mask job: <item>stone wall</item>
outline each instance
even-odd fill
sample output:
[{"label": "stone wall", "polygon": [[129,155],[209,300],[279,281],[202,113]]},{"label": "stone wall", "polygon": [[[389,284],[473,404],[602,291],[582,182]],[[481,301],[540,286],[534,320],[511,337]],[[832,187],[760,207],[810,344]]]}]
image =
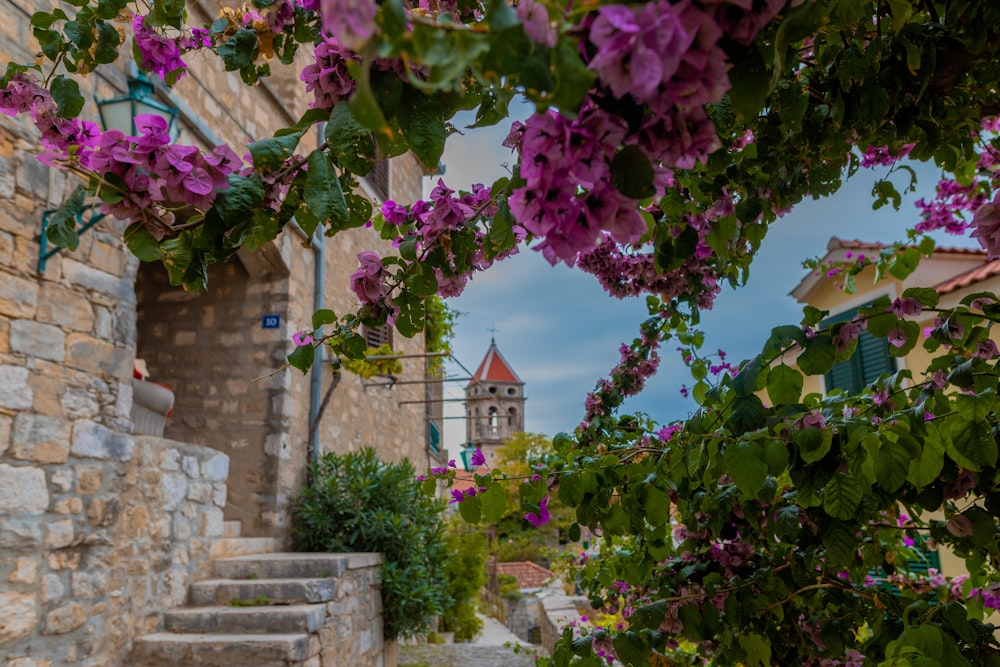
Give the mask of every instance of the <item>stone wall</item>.
[{"label": "stone wall", "polygon": [[[74,425],[71,444],[74,461],[44,470],[0,463],[0,637],[0,658],[17,667],[49,667],[74,664],[101,667],[120,664],[134,637],[157,627],[163,610],[184,604],[191,579],[206,575],[211,541],[222,533],[229,458],[213,450],[157,438],[124,436],[94,422],[80,420]],[[60,515],[59,519],[46,517],[46,512]]]},{"label": "stone wall", "polygon": [[580,617],[580,609],[591,609],[590,602],[586,598],[566,595],[558,586],[550,586],[545,589],[545,594],[540,597],[541,611],[539,619],[541,632],[541,644],[551,655],[556,643],[560,638],[564,627],[571,621],[578,621]]},{"label": "stone wall", "polygon": [[395,642],[387,642],[383,637],[383,623],[380,578],[382,554],[344,554],[348,562],[347,567],[338,577],[335,599],[327,604],[326,624],[319,632],[319,660],[315,667],[346,665],[362,667],[395,667]]}]

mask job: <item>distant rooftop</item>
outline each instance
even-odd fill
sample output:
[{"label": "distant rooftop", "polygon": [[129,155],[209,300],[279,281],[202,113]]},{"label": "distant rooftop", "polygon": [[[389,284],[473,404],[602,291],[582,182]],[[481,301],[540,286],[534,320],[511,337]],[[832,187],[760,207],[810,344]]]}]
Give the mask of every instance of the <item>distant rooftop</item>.
[{"label": "distant rooftop", "polygon": [[470,383],[483,382],[523,383],[497,348],[495,341],[491,341],[490,346],[483,360],[471,379]]},{"label": "distant rooftop", "polygon": [[523,591],[540,589],[557,575],[553,572],[530,561],[521,562],[505,562],[497,563],[497,575],[513,576],[517,579],[519,589]]}]

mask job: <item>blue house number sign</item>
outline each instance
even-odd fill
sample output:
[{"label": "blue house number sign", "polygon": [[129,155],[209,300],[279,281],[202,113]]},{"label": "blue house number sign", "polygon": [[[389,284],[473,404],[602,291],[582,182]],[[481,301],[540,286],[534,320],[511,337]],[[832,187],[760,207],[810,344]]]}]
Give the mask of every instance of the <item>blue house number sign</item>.
[{"label": "blue house number sign", "polygon": [[264,329],[275,329],[279,328],[280,324],[280,314],[269,314],[262,316],[262,320],[261,327]]}]

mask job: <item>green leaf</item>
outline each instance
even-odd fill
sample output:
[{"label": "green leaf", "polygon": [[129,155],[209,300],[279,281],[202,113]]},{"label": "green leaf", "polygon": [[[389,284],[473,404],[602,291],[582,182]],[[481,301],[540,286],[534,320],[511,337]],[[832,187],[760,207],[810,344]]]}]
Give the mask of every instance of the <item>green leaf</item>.
[{"label": "green leaf", "polygon": [[551,70],[555,75],[556,84],[551,96],[547,101],[550,105],[558,108],[567,115],[574,116],[582,103],[585,96],[590,90],[596,78],[596,73],[589,69],[582,61],[576,41],[560,35],[557,44],[551,51]]},{"label": "green leaf", "polygon": [[217,53],[223,61],[226,72],[241,69],[251,64],[256,60],[258,53],[258,41],[255,31],[247,28],[240,28],[232,36],[216,48]]},{"label": "green leaf", "polygon": [[832,341],[832,337],[828,332],[816,334],[813,338],[807,340],[805,349],[798,357],[796,362],[800,370],[807,375],[822,375],[830,371],[836,363],[836,349]]},{"label": "green leaf", "polygon": [[800,529],[800,512],[797,506],[792,505],[780,508],[775,515],[775,523],[774,527],[775,533],[782,541],[789,542],[794,541]]},{"label": "green leaf", "polygon": [[768,467],[764,460],[762,448],[758,442],[736,442],[727,446],[725,450],[725,457],[726,471],[743,493],[751,497],[756,496],[763,487],[768,473]]},{"label": "green leaf", "polygon": [[948,448],[949,454],[957,463],[977,472],[982,467],[996,467],[998,455],[997,444],[991,433],[988,417],[992,410],[993,400],[970,396],[958,395],[954,402],[960,416],[948,420],[950,441]]},{"label": "green leaf", "polygon": [[759,397],[753,393],[749,395],[739,395],[734,398],[732,404],[732,411],[727,420],[727,424],[734,433],[739,434],[755,430],[763,425],[767,415],[767,411]]},{"label": "green leaf", "polygon": [[278,170],[287,159],[292,157],[302,136],[302,131],[253,142],[248,146],[255,167],[264,170]]},{"label": "green leaf", "polygon": [[233,174],[228,176],[229,188],[218,190],[213,207],[225,223],[233,225],[246,221],[253,211],[263,205],[264,195],[262,183],[258,175],[244,176]]},{"label": "green leaf", "polygon": [[287,358],[290,365],[298,369],[304,374],[309,371],[313,364],[315,356],[315,350],[312,344],[308,345],[297,347],[289,354]]},{"label": "green leaf", "polygon": [[889,272],[899,280],[903,280],[909,276],[917,267],[921,258],[920,253],[916,248],[908,247],[894,257],[890,262],[888,268]]},{"label": "green leaf", "polygon": [[85,101],[79,90],[79,84],[73,79],[60,75],[53,79],[49,88],[53,101],[57,104],[57,114],[64,118],[75,118],[82,111]]},{"label": "green leaf", "polygon": [[762,349],[761,356],[767,359],[777,358],[781,354],[794,342],[804,346],[807,341],[807,339],[801,327],[793,325],[784,325],[773,328],[770,336]]},{"label": "green leaf", "polygon": [[161,254],[158,241],[143,225],[140,221],[129,226],[126,230],[124,235],[124,239],[128,248],[136,257],[142,261],[149,262],[161,259]]},{"label": "green leaf", "polygon": [[932,288],[912,287],[905,289],[901,297],[914,299],[926,308],[934,308],[939,304],[940,297],[937,291]]},{"label": "green leaf", "polygon": [[767,393],[772,405],[781,405],[798,403],[803,387],[803,377],[800,372],[784,364],[771,367],[767,380]]},{"label": "green leaf", "polygon": [[643,641],[642,636],[638,633],[630,630],[616,634],[613,639],[613,643],[617,659],[626,665],[644,665],[648,663],[650,652],[648,645]]},{"label": "green leaf", "polygon": [[911,460],[910,451],[901,443],[889,438],[882,438],[874,463],[876,479],[878,483],[882,488],[891,493],[897,491],[907,479]]},{"label": "green leaf", "polygon": [[76,20],[66,22],[64,29],[64,33],[68,39],[80,49],[85,51],[89,49],[93,43],[93,28],[89,22],[83,22]]},{"label": "green leaf", "polygon": [[832,522],[823,529],[821,537],[823,545],[826,551],[826,565],[832,569],[839,569],[855,565],[856,553],[858,543],[854,529],[840,522]]},{"label": "green leaf", "polygon": [[334,223],[344,224],[349,221],[350,217],[343,191],[329,155],[324,151],[318,149],[309,154],[308,161],[308,168],[303,196],[305,206],[312,215],[322,223],[329,219]]},{"label": "green leaf", "polygon": [[840,519],[847,520],[852,518],[860,503],[863,496],[864,490],[859,482],[853,477],[837,472],[824,488],[824,500],[823,505],[824,509],[829,515]]},{"label": "green leaf", "polygon": [[348,101],[347,105],[354,119],[364,127],[374,133],[379,134],[386,134],[391,133],[383,112],[375,96],[371,82],[371,60],[367,57],[358,68],[351,73],[355,75],[357,87],[354,93]]},{"label": "green leaf", "polygon": [[424,95],[414,98],[399,122],[413,152],[420,160],[428,172],[436,169],[443,153],[447,133],[443,115],[443,110],[436,98]]},{"label": "green leaf", "polygon": [[792,430],[792,441],[797,445],[800,459],[807,464],[818,462],[828,454],[832,446],[833,432],[828,428],[809,428]]},{"label": "green leaf", "polygon": [[945,447],[939,431],[934,424],[928,424],[928,434],[921,440],[922,448],[921,455],[913,460],[909,468],[907,479],[915,488],[920,489],[932,483],[940,474],[943,467]]},{"label": "green leaf", "polygon": [[84,185],[78,185],[67,200],[49,216],[46,231],[47,240],[59,247],[65,248],[71,251],[75,251],[79,244],[79,235],[76,230],[77,216],[82,209],[86,194]]},{"label": "green leaf", "polygon": [[732,86],[728,94],[738,121],[749,122],[760,113],[771,90],[771,77],[768,68],[756,46],[740,47],[737,53],[731,54],[732,68],[729,73],[729,80]]},{"label": "green leaf", "polygon": [[754,633],[740,633],[738,637],[738,643],[745,653],[745,663],[747,667],[770,667],[772,663],[771,658],[771,645],[770,641],[766,636]]},{"label": "green leaf", "polygon": [[320,309],[315,311],[312,317],[312,325],[315,330],[325,325],[333,324],[337,319],[334,311],[327,309]]},{"label": "green leaf", "polygon": [[64,45],[62,34],[55,30],[49,30],[36,27],[33,30],[33,34],[38,42],[42,52],[49,60],[55,61],[59,56],[63,49]]},{"label": "green leaf", "polygon": [[487,490],[476,497],[481,501],[482,514],[484,519],[490,522],[498,521],[502,517],[506,507],[507,497],[505,492],[500,484],[492,484],[487,487]]},{"label": "green leaf", "polygon": [[329,121],[325,128],[324,135],[331,152],[336,155],[339,163],[345,166],[353,173],[363,176],[371,172],[374,166],[375,144],[368,129],[357,121],[346,104],[337,104],[331,113]]},{"label": "green leaf", "polygon": [[121,43],[120,36],[115,27],[111,24],[105,21],[97,21],[96,26],[98,33],[98,38],[94,54],[95,61],[100,64],[108,64],[115,61],[118,56],[118,48]]},{"label": "green leaf", "polygon": [[625,196],[634,199],[644,199],[655,195],[655,188],[653,183],[654,173],[649,157],[637,146],[630,145],[625,147],[616,154],[611,163],[611,170],[614,187]]},{"label": "green leaf", "polygon": [[481,519],[481,505],[479,497],[467,497],[458,503],[459,507],[459,512],[461,516],[466,522],[474,524],[478,523]]}]

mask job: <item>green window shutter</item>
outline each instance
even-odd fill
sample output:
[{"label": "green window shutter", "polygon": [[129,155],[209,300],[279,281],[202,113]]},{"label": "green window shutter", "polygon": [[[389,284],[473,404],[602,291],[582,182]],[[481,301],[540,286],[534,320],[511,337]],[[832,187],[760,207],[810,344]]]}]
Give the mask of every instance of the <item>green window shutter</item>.
[{"label": "green window shutter", "polygon": [[[857,349],[851,359],[836,364],[825,377],[826,391],[839,389],[851,394],[859,393],[882,374],[895,372],[896,368],[895,358],[890,355],[888,341],[871,336],[868,332],[863,330],[858,339]],[[826,319],[821,325],[825,327],[840,322],[849,321],[859,312],[857,307]]]}]

